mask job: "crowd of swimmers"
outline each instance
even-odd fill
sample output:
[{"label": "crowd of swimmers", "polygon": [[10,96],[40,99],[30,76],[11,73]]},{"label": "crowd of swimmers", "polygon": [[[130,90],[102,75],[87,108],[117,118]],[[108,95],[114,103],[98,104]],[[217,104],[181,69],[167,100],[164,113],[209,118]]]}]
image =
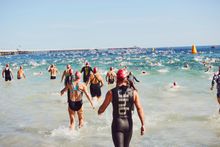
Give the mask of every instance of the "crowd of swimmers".
[{"label": "crowd of swimmers", "polygon": [[[133,128],[132,114],[135,105],[141,124],[140,132],[142,136],[145,130],[144,121],[144,114],[143,109],[141,105],[139,96],[137,90],[134,85],[134,81],[139,82],[135,76],[130,72],[127,71],[127,67],[121,69],[120,68],[116,74],[113,68],[114,67],[110,67],[106,75],[105,79],[108,85],[113,85],[107,93],[103,102],[100,106],[98,110],[98,115],[102,114],[106,109],[111,102],[113,106],[112,135],[113,142],[116,147],[128,147],[132,136]],[[60,92],[62,96],[66,91],[67,95],[68,108],[70,123],[70,129],[74,129],[75,125],[75,113],[78,116],[79,128],[83,127],[84,123],[83,101],[82,99],[84,94],[88,100],[92,108],[95,109],[94,104],[94,100],[100,101],[102,94],[101,89],[104,85],[104,81],[97,67],[92,68],[87,61],[80,71],[74,71],[69,63],[63,73],[61,78],[61,82],[65,81],[64,82],[64,88]],[[13,78],[13,73],[8,64],[7,63],[2,72],[2,77],[5,78],[5,81],[11,81]],[[52,64],[47,69],[50,74],[50,79],[52,80],[56,79],[56,76],[58,72],[56,66]],[[26,78],[23,69],[21,65],[17,73],[17,79],[21,79]],[[91,88],[89,93],[87,87]]]},{"label": "crowd of swimmers", "polygon": [[[143,135],[145,130],[144,121],[144,113],[140,101],[137,88],[134,85],[135,82],[140,82],[133,74],[133,73],[128,71],[126,66],[123,68],[118,70],[117,73],[114,71],[113,67],[110,67],[106,75],[105,79],[108,85],[113,85],[108,91],[103,102],[100,106],[98,110],[99,115],[103,113],[106,109],[110,103],[112,103],[113,111],[113,117],[111,129],[112,131],[112,137],[115,147],[128,147],[132,136],[133,124],[132,116],[132,112],[135,105],[141,124],[141,135]],[[64,82],[64,88],[60,92],[62,96],[66,91],[67,93],[68,110],[70,121],[70,128],[73,129],[75,125],[75,112],[78,116],[79,128],[83,127],[84,121],[83,102],[82,98],[84,93],[92,108],[95,109],[94,102],[95,98],[98,102],[102,95],[101,89],[104,85],[104,81],[97,67],[92,68],[87,61],[80,71],[74,71],[69,63],[63,73],[61,78],[61,82],[65,81]],[[217,99],[220,106],[220,66],[218,73],[214,74],[211,84],[211,90],[213,90],[214,84],[217,83]],[[13,73],[8,64],[7,63],[2,72],[2,77],[5,78],[5,81],[11,81],[13,78]],[[56,76],[58,72],[56,66],[52,64],[47,69],[50,74],[50,79],[52,80],[56,79]],[[21,65],[17,73],[17,79],[21,79],[26,78],[22,67]],[[171,88],[177,86],[176,82],[173,82]],[[87,87],[91,88],[89,93]],[[220,107],[218,112],[220,113]]]}]

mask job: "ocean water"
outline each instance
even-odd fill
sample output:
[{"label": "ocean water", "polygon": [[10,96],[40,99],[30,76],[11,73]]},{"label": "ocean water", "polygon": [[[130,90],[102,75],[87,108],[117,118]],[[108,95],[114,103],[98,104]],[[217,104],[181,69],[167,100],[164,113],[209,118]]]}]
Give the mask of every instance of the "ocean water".
[{"label": "ocean water", "polygon": [[[210,91],[211,80],[214,72],[216,72],[220,63],[220,47],[201,46],[197,48],[198,54],[192,56],[190,47],[166,48],[157,48],[154,52],[150,49],[143,48],[131,49],[88,50],[80,51],[40,52],[30,54],[7,56],[0,56],[0,69],[3,69],[6,63],[10,64],[15,77],[19,66],[23,65],[26,77],[25,81],[15,79],[11,82],[6,82],[1,77],[0,84],[0,146],[29,146],[52,147],[68,146],[87,147],[113,147],[111,136],[112,107],[111,104],[103,115],[98,116],[96,111],[93,110],[84,96],[84,104],[85,124],[82,129],[77,129],[78,120],[76,116],[76,126],[74,131],[69,131],[69,118],[67,110],[67,100],[66,95],[60,96],[59,92],[65,85],[60,82],[62,73],[65,70],[66,64],[71,64],[74,70],[80,70],[86,60],[90,63],[92,67],[97,66],[104,79],[110,66],[114,66],[115,70],[127,66],[129,71],[132,71],[136,77],[140,82],[135,84],[138,89],[141,101],[145,114],[146,131],[144,136],[140,136],[140,122],[135,109],[133,117],[134,123],[133,135],[130,146],[135,147],[159,146],[164,147],[219,147],[220,143],[220,116],[218,113],[219,106],[216,99],[216,89]],[[46,69],[51,64],[55,64],[59,71],[56,80],[50,80],[50,76]],[[97,109],[102,102],[108,89],[107,82],[102,90],[102,101],[96,104]],[[212,67],[207,73],[206,68],[203,63],[205,62]],[[179,85],[175,88],[170,88],[174,81]],[[187,63],[189,68],[182,67]],[[38,75],[41,71],[42,75]]]}]

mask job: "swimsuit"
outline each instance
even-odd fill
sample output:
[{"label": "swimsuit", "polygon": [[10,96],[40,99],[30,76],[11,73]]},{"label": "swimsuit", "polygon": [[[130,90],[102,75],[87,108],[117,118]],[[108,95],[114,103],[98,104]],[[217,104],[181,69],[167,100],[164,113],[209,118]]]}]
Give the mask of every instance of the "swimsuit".
[{"label": "swimsuit", "polygon": [[[83,104],[83,103],[82,99],[78,101],[73,101],[70,99],[68,99],[69,108],[73,111],[79,111],[81,108]],[[69,91],[73,94],[75,92],[80,92],[80,95],[78,96],[82,97],[83,93],[83,92],[79,90],[79,82],[76,86],[72,85],[74,87]]]},{"label": "swimsuit", "polygon": [[95,84],[91,83],[90,86],[90,92],[92,97],[96,97],[94,96],[100,97],[101,95],[101,89],[100,82],[94,74],[95,77],[91,80],[91,82],[95,79],[97,79],[99,82]]}]

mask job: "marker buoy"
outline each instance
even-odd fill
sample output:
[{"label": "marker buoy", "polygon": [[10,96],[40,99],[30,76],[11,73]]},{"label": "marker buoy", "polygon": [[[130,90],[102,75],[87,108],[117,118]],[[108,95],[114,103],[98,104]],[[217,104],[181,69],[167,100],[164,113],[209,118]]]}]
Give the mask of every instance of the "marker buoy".
[{"label": "marker buoy", "polygon": [[197,54],[197,50],[195,45],[193,43],[192,48],[192,54]]}]

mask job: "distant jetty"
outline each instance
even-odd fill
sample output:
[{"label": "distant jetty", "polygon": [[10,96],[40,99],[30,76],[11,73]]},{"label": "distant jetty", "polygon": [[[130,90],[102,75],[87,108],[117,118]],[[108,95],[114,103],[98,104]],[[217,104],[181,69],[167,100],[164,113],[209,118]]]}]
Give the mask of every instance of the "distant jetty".
[{"label": "distant jetty", "polygon": [[23,51],[15,50],[11,50],[3,51],[5,50],[0,50],[0,56],[11,55],[22,54],[26,54],[33,53],[33,51]]}]

